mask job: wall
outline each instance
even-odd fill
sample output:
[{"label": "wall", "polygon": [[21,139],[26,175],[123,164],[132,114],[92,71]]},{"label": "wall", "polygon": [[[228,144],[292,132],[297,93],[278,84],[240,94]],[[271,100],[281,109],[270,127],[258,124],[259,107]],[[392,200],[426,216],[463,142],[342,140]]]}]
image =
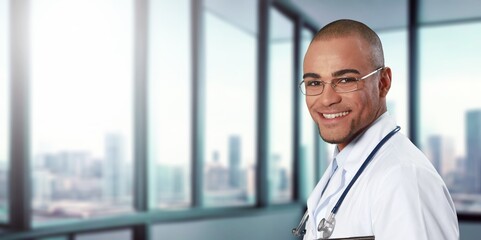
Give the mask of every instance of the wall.
[{"label": "wall", "polygon": [[[216,219],[211,219],[182,222],[165,223],[156,225],[152,227],[152,240],[182,240],[186,239],[193,240],[215,240],[219,239],[240,240],[274,239],[279,240],[296,240],[291,234],[291,229],[297,225],[301,217],[299,211],[294,208],[286,210],[273,211],[265,214],[249,217],[239,217]],[[98,233],[82,234],[74,239],[79,240],[100,240],[102,239],[129,240],[131,235],[129,231],[123,230],[117,231]],[[460,224],[460,240],[477,240],[481,239],[481,223],[464,222]]]},{"label": "wall", "polygon": [[160,224],[152,227],[152,240],[174,239],[178,240],[189,239],[197,239],[214,240],[219,239],[240,240],[253,239],[251,240],[262,239],[291,240],[295,239],[291,233],[292,228],[296,227],[301,217],[299,210],[294,209],[274,211],[261,215],[250,217],[229,218],[194,221],[190,222],[179,222],[164,224]]},{"label": "wall", "polygon": [[[294,208],[289,210],[283,210],[253,217],[246,217],[222,219],[206,220],[187,222],[180,222],[156,225],[152,229],[153,240],[176,239],[207,239],[211,240],[220,239],[238,240],[253,239],[261,239],[292,240],[297,239],[292,236],[291,231],[298,223],[301,217],[300,212]],[[481,223],[464,222],[460,224],[460,240],[477,240],[481,239]]]},{"label": "wall", "polygon": [[460,223],[460,240],[477,240],[481,239],[481,222],[474,223],[470,222],[466,222],[464,223]]}]

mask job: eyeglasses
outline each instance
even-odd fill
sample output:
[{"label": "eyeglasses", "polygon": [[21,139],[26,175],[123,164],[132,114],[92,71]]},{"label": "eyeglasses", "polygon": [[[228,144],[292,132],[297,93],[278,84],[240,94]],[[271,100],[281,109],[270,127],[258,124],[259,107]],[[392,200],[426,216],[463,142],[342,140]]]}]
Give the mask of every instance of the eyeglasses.
[{"label": "eyeglasses", "polygon": [[314,96],[319,95],[323,93],[324,87],[326,84],[330,84],[334,91],[338,93],[345,93],[355,91],[358,89],[358,82],[367,78],[373,75],[385,67],[381,67],[368,74],[360,78],[350,77],[335,78],[330,82],[325,82],[319,79],[305,79],[298,85],[302,93],[307,96]]}]

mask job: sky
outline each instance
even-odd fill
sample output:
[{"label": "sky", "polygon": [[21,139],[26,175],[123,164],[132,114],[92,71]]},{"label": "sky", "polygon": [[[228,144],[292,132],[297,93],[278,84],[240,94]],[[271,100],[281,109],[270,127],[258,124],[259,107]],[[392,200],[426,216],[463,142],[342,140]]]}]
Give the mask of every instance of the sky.
[{"label": "sky", "polygon": [[464,155],[466,134],[465,125],[465,114],[467,110],[481,109],[480,93],[481,85],[479,77],[479,54],[481,50],[481,23],[472,23],[468,24],[425,28],[420,31],[420,39],[422,46],[420,50],[420,57],[419,78],[423,80],[420,85],[421,95],[420,116],[422,140],[433,134],[440,134],[452,139],[455,144],[455,150],[458,156]]},{"label": "sky", "polygon": [[[64,149],[75,150],[88,150],[97,156],[103,153],[105,135],[109,133],[118,133],[131,140],[132,122],[132,84],[133,72],[132,68],[133,50],[131,14],[131,1],[119,1],[110,3],[106,1],[81,1],[39,0],[32,1],[31,20],[31,106],[32,112],[31,117],[32,145],[34,154],[41,150],[56,151]],[[87,12],[89,17],[83,17]],[[115,4],[114,8],[109,4]]]}]

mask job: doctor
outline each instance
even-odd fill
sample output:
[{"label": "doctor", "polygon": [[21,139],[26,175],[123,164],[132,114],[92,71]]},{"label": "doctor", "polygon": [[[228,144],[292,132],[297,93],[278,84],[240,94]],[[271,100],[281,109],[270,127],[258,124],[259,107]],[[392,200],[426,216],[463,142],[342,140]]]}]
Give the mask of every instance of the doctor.
[{"label": "doctor", "polygon": [[[404,135],[394,130],[397,126],[393,118],[387,113],[386,98],[391,86],[391,68],[385,67],[382,46],[379,38],[374,31],[362,23],[351,20],[338,20],[327,25],[318,32],[312,41],[305,56],[303,69],[304,73],[300,88],[306,96],[306,102],[311,116],[318,126],[320,134],[324,141],[336,144],[334,158],[308,199],[307,204],[309,217],[306,223],[306,233],[303,239],[310,240],[323,237],[322,231],[318,231],[321,221],[328,219],[334,207],[353,178],[377,145],[381,145],[368,164],[347,193],[336,214],[332,233],[329,238],[341,238],[361,236],[374,236],[378,240],[408,239],[413,240],[452,240],[460,238],[456,212],[451,198],[443,181],[430,162],[416,146]],[[391,137],[381,144],[381,140],[391,133]]]}]

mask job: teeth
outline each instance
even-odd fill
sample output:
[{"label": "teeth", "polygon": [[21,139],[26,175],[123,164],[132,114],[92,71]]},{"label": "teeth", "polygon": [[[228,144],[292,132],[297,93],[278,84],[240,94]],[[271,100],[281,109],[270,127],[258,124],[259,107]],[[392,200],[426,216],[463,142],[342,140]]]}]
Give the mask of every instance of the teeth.
[{"label": "teeth", "polygon": [[344,116],[348,114],[350,112],[345,111],[347,112],[343,112],[331,114],[323,114],[324,117],[328,119],[333,119],[335,118]]}]

